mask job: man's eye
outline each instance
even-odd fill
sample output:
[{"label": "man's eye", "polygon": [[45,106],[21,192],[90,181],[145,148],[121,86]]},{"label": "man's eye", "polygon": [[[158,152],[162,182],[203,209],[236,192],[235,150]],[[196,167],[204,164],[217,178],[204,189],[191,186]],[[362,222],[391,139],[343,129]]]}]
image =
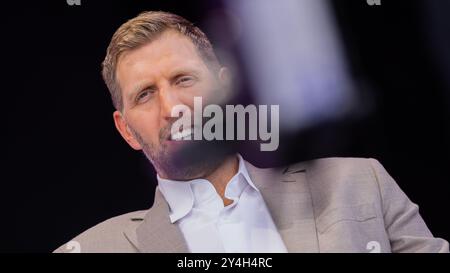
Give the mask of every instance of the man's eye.
[{"label": "man's eye", "polygon": [[152,92],[149,90],[145,90],[141,92],[137,95],[136,99],[136,103],[141,103],[147,101],[150,96]]},{"label": "man's eye", "polygon": [[194,82],[194,78],[189,76],[183,76],[185,77],[180,77],[177,82],[177,84],[183,86],[187,86],[185,87],[192,85]]}]

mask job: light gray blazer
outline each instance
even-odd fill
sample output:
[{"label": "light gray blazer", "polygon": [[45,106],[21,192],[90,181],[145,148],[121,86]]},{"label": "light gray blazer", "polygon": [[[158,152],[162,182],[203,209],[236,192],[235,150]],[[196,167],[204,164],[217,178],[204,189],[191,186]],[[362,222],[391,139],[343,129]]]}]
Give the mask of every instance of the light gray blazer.
[{"label": "light gray blazer", "polygon": [[[439,238],[434,238],[421,217],[416,204],[412,203],[378,161],[371,159],[345,158],[324,158],[300,163],[279,169],[259,169],[246,162],[249,173],[254,183],[260,190],[274,221],[289,252],[449,252],[449,242]],[[75,237],[72,241],[59,247],[55,252],[190,252],[179,227],[169,221],[169,206],[157,187],[154,204],[149,210],[137,211],[115,217],[105,221]]]}]

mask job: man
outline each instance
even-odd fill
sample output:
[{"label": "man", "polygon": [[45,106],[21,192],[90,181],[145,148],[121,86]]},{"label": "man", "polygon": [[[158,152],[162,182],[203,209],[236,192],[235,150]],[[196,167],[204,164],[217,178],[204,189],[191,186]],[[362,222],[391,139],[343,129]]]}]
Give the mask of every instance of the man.
[{"label": "man", "polygon": [[113,36],[103,63],[103,77],[110,91],[116,110],[113,115],[116,127],[127,143],[135,150],[142,150],[156,169],[158,182],[153,206],[148,210],[133,212],[110,219],[88,230],[54,252],[355,252],[448,252],[449,245],[445,240],[433,237],[419,214],[417,205],[411,202],[380,164],[375,159],[335,158],[320,159],[296,164],[280,169],[258,169],[247,162],[239,155],[223,152],[206,152],[200,156],[185,153],[189,142],[177,141],[170,131],[175,120],[171,112],[176,105],[185,105],[192,109],[194,97],[214,98],[219,90],[226,90],[229,80],[227,69],[220,66],[209,41],[203,32],[182,17],[164,12],[145,12],[122,25]]}]

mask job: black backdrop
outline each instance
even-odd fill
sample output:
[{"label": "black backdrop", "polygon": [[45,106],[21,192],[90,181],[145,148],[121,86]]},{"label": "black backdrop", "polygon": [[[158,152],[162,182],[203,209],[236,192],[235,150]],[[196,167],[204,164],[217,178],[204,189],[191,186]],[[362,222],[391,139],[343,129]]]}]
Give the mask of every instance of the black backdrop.
[{"label": "black backdrop", "polygon": [[[163,10],[175,12],[201,25],[202,19],[209,10],[220,3],[213,1],[95,1],[81,0],[81,6],[70,6],[62,1],[34,1],[2,4],[1,15],[2,120],[4,136],[1,181],[2,233],[0,252],[49,252],[86,229],[112,216],[152,206],[155,183],[155,173],[143,155],[130,149],[115,130],[111,114],[113,110],[107,90],[100,76],[100,65],[110,38],[117,27],[143,10]],[[377,7],[367,5],[366,0],[333,2],[355,79],[364,90],[370,90],[372,105],[365,115],[357,119],[336,124],[326,124],[284,139],[280,149],[285,152],[282,164],[324,156],[373,157],[379,159],[412,200],[420,205],[421,214],[435,235],[450,239],[450,222],[448,218],[450,186],[449,162],[450,140],[449,136],[450,68],[449,21],[444,12],[449,6],[446,1],[385,1]],[[265,165],[250,153],[247,158],[258,165]]]}]

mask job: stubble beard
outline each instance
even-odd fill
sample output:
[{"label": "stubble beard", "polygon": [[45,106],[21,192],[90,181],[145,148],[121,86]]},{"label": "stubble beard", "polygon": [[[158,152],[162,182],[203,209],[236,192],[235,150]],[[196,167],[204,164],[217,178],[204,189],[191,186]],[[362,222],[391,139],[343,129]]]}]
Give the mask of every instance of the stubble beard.
[{"label": "stubble beard", "polygon": [[199,178],[204,178],[216,170],[231,153],[221,148],[213,143],[209,143],[205,141],[191,141],[187,142],[178,150],[170,152],[164,141],[170,133],[170,126],[167,126],[159,131],[159,145],[145,141],[143,137],[135,130],[130,127],[133,134],[142,147],[143,152],[154,167],[159,176],[167,179],[184,181]]}]

